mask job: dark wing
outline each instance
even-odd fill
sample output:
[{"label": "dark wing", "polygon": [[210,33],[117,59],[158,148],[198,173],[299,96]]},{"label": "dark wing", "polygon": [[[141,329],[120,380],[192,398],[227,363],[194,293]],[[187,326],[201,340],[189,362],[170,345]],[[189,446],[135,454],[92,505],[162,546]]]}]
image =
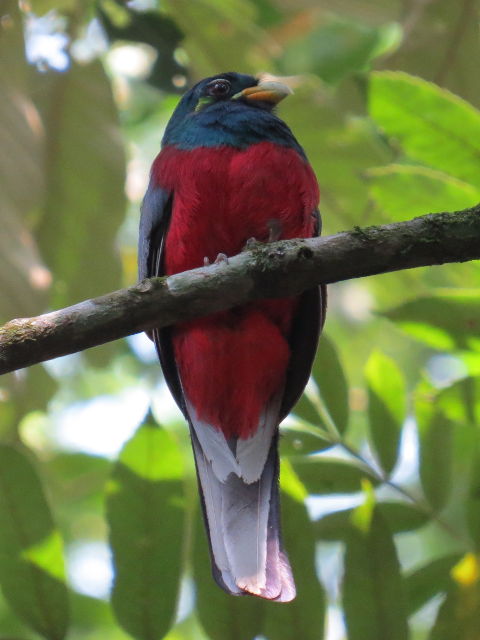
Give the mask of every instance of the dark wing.
[{"label": "dark wing", "polygon": [[161,257],[164,241],[170,220],[172,206],[172,193],[162,188],[154,185],[151,179],[142,203],[139,232],[138,259],[138,270],[139,280],[149,277],[161,275],[161,267],[159,263]]},{"label": "dark wing", "polygon": [[[170,222],[172,209],[173,193],[153,184],[151,180],[143,201],[141,209],[138,255],[139,279],[164,275],[163,260],[163,251],[166,236]],[[170,328],[154,329],[149,336],[153,339],[160,361],[166,382],[176,402],[185,415],[186,411],[182,389],[174,359],[172,343],[170,336]]]},{"label": "dark wing", "polygon": [[[326,311],[326,289],[325,284],[306,291],[301,294],[289,341],[291,353],[284,394],[280,411],[280,421],[286,417],[300,397],[308,381],[315,357],[319,336],[324,324]],[[319,211],[314,211],[315,223],[314,236],[320,235],[321,229],[321,219]]]}]

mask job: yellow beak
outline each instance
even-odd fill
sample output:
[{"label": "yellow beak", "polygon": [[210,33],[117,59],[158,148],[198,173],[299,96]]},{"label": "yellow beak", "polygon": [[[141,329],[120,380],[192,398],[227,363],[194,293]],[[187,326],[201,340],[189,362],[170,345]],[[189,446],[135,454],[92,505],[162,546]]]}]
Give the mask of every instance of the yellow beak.
[{"label": "yellow beak", "polygon": [[275,104],[278,103],[293,92],[288,86],[280,82],[274,81],[261,81],[258,85],[246,88],[232,97],[232,99],[244,98],[249,101],[263,101]]}]

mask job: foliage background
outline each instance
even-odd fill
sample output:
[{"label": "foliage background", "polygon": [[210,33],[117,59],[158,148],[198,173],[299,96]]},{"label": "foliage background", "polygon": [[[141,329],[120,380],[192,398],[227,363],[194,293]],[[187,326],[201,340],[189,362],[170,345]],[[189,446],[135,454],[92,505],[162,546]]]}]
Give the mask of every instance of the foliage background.
[{"label": "foliage background", "polygon": [[[477,640],[480,636],[479,404],[480,346],[478,335],[480,271],[478,262],[392,274],[330,286],[326,334],[321,342],[310,386],[284,427],[281,445],[284,534],[298,584],[298,599],[288,606],[228,597],[212,584],[186,430],[160,379],[160,371],[147,339],[139,336],[2,377],[0,385],[0,639],[24,640],[38,638],[173,640],[327,639],[332,640]],[[321,184],[324,233],[471,206],[480,200],[480,147],[478,15],[474,0],[322,0],[136,0],[127,4],[111,0],[2,0],[0,7],[0,320],[44,312],[135,282],[138,206],[166,123],[183,88],[203,76],[227,70],[301,76],[294,95],[279,110],[305,148]]]}]

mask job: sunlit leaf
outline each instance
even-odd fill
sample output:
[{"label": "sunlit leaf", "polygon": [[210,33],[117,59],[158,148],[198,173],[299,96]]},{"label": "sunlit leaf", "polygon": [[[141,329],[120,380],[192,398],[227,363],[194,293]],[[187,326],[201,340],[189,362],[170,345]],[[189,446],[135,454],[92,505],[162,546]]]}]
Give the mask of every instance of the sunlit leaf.
[{"label": "sunlit leaf", "polygon": [[409,634],[407,621],[405,592],[394,543],[388,526],[379,511],[375,510],[369,531],[365,533],[351,526],[347,540],[343,589],[343,603],[348,631],[348,640],[407,640]]},{"label": "sunlit leaf", "polygon": [[53,524],[52,517],[39,480],[31,462],[17,450],[3,444],[0,448],[0,541],[0,582],[5,598],[16,613],[37,632],[49,640],[60,640],[65,637],[69,620],[69,609],[65,579],[62,541]]},{"label": "sunlit leaf", "polygon": [[158,640],[163,637],[173,623],[182,567],[183,530],[184,520],[184,494],[182,481],[182,458],[175,441],[167,432],[151,424],[145,424],[139,428],[134,436],[123,448],[108,486],[107,513],[110,529],[110,539],[114,555],[115,579],[112,596],[112,605],[117,619],[123,628],[138,640]]},{"label": "sunlit leaf", "polygon": [[439,171],[420,166],[395,164],[369,170],[367,174],[370,192],[375,200],[385,212],[390,220],[397,221],[408,220],[415,216],[419,216],[429,212],[455,211],[470,207],[480,202],[480,189]]},{"label": "sunlit leaf", "polygon": [[376,495],[370,481],[366,479],[362,479],[361,485],[362,491],[362,502],[352,510],[351,518],[350,522],[354,529],[360,530],[363,534],[367,534],[370,530],[372,525],[372,520],[375,512],[376,500]]},{"label": "sunlit leaf", "polygon": [[283,492],[298,502],[303,502],[308,496],[308,492],[295,471],[290,460],[283,460],[281,466],[280,485]]},{"label": "sunlit leaf", "polygon": [[453,422],[473,425],[477,424],[480,413],[480,397],[478,387],[480,380],[473,378],[465,378],[454,383],[446,388],[439,391],[437,401],[439,407],[446,417],[447,417]]},{"label": "sunlit leaf", "polygon": [[385,71],[372,74],[370,82],[370,114],[388,136],[397,139],[405,151],[410,157],[474,185],[480,188],[480,113],[470,104],[446,90],[423,79],[400,72]]},{"label": "sunlit leaf", "polygon": [[368,411],[371,435],[372,441],[381,464],[385,471],[391,472],[396,462],[402,426],[405,419],[406,405],[406,392],[404,379],[398,367],[394,361],[376,349],[371,355],[366,366],[366,375],[368,386],[368,396],[369,400]]}]

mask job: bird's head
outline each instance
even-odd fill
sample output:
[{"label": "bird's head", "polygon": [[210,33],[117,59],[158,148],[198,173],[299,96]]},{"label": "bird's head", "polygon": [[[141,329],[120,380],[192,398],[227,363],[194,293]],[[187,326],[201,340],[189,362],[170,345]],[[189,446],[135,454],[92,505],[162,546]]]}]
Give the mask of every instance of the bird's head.
[{"label": "bird's head", "polygon": [[[218,137],[222,128],[226,142],[232,132],[240,133],[242,129],[248,128],[248,122],[263,120],[267,114],[270,115],[275,106],[292,92],[288,86],[277,80],[263,80],[249,75],[232,72],[227,72],[214,76],[205,78],[184,94],[173,114],[165,132],[164,143],[180,144],[182,146],[195,146],[199,131],[203,130],[205,138],[202,142],[207,144]],[[212,132],[217,128],[217,136]]]},{"label": "bird's head", "polygon": [[291,89],[281,82],[275,81],[263,81],[249,75],[230,72],[205,79],[197,84],[191,91],[196,101],[195,111],[200,111],[221,102],[236,101],[243,104],[271,111],[280,101],[292,93]]}]

